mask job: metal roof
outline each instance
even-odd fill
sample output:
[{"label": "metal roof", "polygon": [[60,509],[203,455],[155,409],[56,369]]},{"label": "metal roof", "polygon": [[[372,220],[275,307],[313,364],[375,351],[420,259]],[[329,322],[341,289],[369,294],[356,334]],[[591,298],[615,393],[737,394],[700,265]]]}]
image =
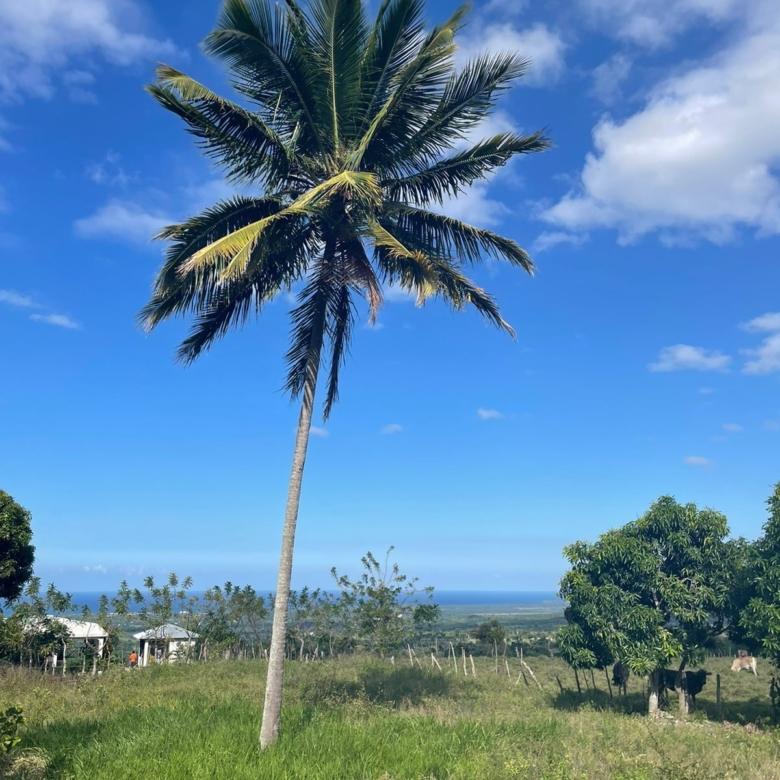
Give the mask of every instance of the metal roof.
[{"label": "metal roof", "polygon": [[175,624],[166,623],[151,629],[136,633],[132,636],[137,640],[162,639],[182,640],[198,638],[198,634],[192,631],[189,631]]}]

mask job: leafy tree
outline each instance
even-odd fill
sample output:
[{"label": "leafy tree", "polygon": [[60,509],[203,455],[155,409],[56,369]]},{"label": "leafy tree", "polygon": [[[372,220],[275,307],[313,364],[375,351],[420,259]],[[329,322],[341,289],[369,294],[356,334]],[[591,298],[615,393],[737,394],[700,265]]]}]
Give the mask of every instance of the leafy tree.
[{"label": "leafy tree", "polygon": [[479,625],[474,632],[474,636],[478,641],[486,643],[492,646],[496,645],[503,644],[507,637],[507,633],[505,628],[497,619],[492,619]]},{"label": "leafy tree", "polygon": [[139,616],[152,627],[171,622],[174,618],[179,619],[182,615],[189,621],[197,604],[197,597],[189,595],[193,582],[191,577],[180,578],[175,572],[170,572],[164,584],[158,585],[152,576],[145,577],[143,584],[147,594],[135,599],[143,605]]},{"label": "leafy tree", "polygon": [[0,657],[36,665],[46,662],[52,655],[61,650],[69,637],[68,631],[56,616],[72,612],[73,606],[70,594],[61,592],[52,583],[41,593],[41,583],[39,577],[31,577],[25,587],[10,616],[0,621]]},{"label": "leafy tree", "polygon": [[746,576],[743,581],[746,585],[740,596],[744,604],[735,633],[737,637],[746,640],[749,646],[769,658],[775,667],[770,688],[774,710],[780,712],[780,481],[767,501],[769,516],[764,526],[763,536],[753,545],[743,570]]},{"label": "leafy tree", "polygon": [[[725,628],[734,573],[734,546],[725,540],[728,531],[726,517],[712,510],[698,510],[694,504],[681,505],[670,497],[662,497],[639,519],[601,536],[594,544],[576,542],[563,550],[572,567],[562,579],[560,594],[568,603],[565,613],[567,624],[558,635],[561,654],[574,668],[602,667],[618,659],[638,674],[651,675],[650,711],[657,708],[659,681],[657,672],[675,658],[679,659],[679,671],[702,658],[706,647]],[[688,711],[688,697],[683,694],[680,700],[681,709]]]},{"label": "leafy tree", "polygon": [[311,0],[304,10],[297,0],[225,0],[217,26],[204,42],[206,51],[227,63],[236,89],[248,107],[223,97],[170,66],[161,66],[149,91],[163,107],[180,117],[210,157],[222,166],[230,180],[258,193],[226,200],[159,234],[171,244],[142,319],[149,330],[171,316],[192,313],[196,324],[178,353],[183,361],[192,362],[219,337],[265,307],[279,293],[303,284],[293,311],[286,388],[301,404],[286,506],[260,743],[266,747],[278,737],[286,627],[294,541],[302,478],[321,363],[327,352],[324,417],[329,415],[338,395],[339,373],[350,343],[358,300],[366,300],[370,319],[374,321],[382,301],[382,283],[398,285],[424,301],[439,297],[457,309],[471,305],[491,323],[511,333],[492,297],[466,276],[462,267],[492,256],[531,273],[532,261],[516,242],[437,212],[436,205],[456,196],[516,156],[544,150],[549,145],[542,134],[498,133],[475,144],[465,138],[491,111],[500,95],[526,70],[526,61],[514,54],[482,55],[455,72],[455,37],[463,22],[464,8],[444,23],[425,31],[422,0],[382,0],[374,23],[367,21],[364,0]]},{"label": "leafy tree", "polygon": [[0,489],[0,599],[11,601],[20,595],[25,584],[32,575],[34,556],[34,548],[31,543],[32,537],[30,513],[8,494]]},{"label": "leafy tree", "polygon": [[253,650],[256,645],[262,645],[261,636],[262,624],[268,613],[264,598],[256,593],[252,586],[239,587],[228,581],[223,587],[215,586],[205,592],[203,598],[204,612],[201,616],[198,629],[203,638],[206,653],[213,649],[237,656],[243,645],[249,644]]},{"label": "leafy tree", "polygon": [[[334,567],[331,572],[341,593],[342,604],[353,614],[356,629],[368,646],[384,655],[398,649],[404,641],[409,641],[414,632],[439,619],[439,607],[432,602],[434,588],[428,587],[421,589],[417,587],[418,578],[410,578],[401,572],[397,562],[390,564],[389,559],[394,547],[389,547],[384,562],[380,563],[370,551],[361,559],[363,571],[359,577],[354,580],[345,575],[339,575]],[[428,601],[419,601],[421,596]]]}]

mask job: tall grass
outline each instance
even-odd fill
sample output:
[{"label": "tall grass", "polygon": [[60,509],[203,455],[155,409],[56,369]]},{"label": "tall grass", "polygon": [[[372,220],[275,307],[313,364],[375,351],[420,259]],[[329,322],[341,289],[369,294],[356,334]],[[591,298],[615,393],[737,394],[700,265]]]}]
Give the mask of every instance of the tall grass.
[{"label": "tall grass", "polygon": [[[532,659],[544,691],[495,673],[487,658],[478,663],[476,678],[398,666],[360,658],[288,665],[283,737],[275,748],[261,755],[256,746],[264,667],[260,662],[161,667],[131,672],[116,671],[98,678],[51,679],[17,669],[0,677],[0,706],[19,703],[29,718],[22,747],[41,749],[48,763],[47,778],[126,778],[242,780],[390,780],[434,778],[613,778],[622,780],[731,778],[780,779],[780,742],[777,731],[707,720],[717,714],[712,681],[700,697],[698,713],[687,723],[669,721],[652,723],[642,716],[642,682],[633,679],[628,697],[610,699],[603,676],[595,678],[599,689],[575,693],[571,673],[558,660]],[[708,665],[723,675],[723,716],[732,721],[765,721],[769,712],[765,679],[729,674],[725,658]],[[568,690],[559,692],[556,674]]]}]

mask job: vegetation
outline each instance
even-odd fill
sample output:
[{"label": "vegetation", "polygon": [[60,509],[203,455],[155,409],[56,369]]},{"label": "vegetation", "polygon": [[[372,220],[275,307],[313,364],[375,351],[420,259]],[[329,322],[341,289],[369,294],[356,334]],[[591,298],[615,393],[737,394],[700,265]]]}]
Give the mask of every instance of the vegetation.
[{"label": "vegetation", "polygon": [[470,304],[493,324],[511,333],[494,300],[464,274],[462,266],[492,255],[530,272],[533,264],[524,250],[513,241],[436,212],[434,207],[517,156],[546,149],[543,134],[501,133],[470,145],[464,136],[489,114],[498,96],[523,73],[527,64],[517,55],[483,56],[454,71],[455,36],[465,15],[462,8],[448,21],[425,32],[422,0],[386,0],[370,24],[362,0],[312,0],[304,10],[296,0],[226,0],[216,28],[205,41],[206,51],[227,63],[236,89],[250,109],[220,96],[172,67],[162,65],[149,92],[167,109],[178,115],[232,180],[260,191],[257,196],[235,197],[161,233],[171,244],[142,319],[149,329],[176,314],[194,313],[196,326],[180,348],[181,359],[191,362],[217,339],[284,290],[303,284],[293,311],[287,391],[302,400],[283,531],[261,739],[262,746],[274,742],[278,733],[294,538],[306,452],[323,353],[329,351],[323,415],[328,416],[338,396],[339,371],[348,350],[358,298],[366,300],[371,321],[382,303],[382,283],[402,286],[421,302],[437,296],[458,309]]},{"label": "vegetation", "polygon": [[[511,677],[494,673],[492,660],[476,658],[476,677],[417,667],[357,656],[330,661],[288,664],[284,718],[287,727],[274,751],[256,751],[254,717],[265,661],[160,666],[134,673],[116,670],[97,677],[52,678],[16,669],[4,674],[0,688],[0,710],[10,701],[23,707],[26,719],[19,751],[35,750],[47,761],[47,777],[108,779],[152,774],[161,780],[199,779],[330,780],[337,778],[410,780],[456,778],[528,779],[705,780],[712,778],[780,778],[780,746],[775,731],[761,728],[770,711],[763,683],[749,675],[728,673],[728,658],[712,661],[712,670],[723,674],[723,705],[719,711],[711,684],[701,693],[698,716],[689,724],[639,718],[645,703],[644,681],[630,679],[628,697],[610,696],[603,675],[595,677],[596,689],[577,694],[568,667],[560,660],[541,657],[530,661],[543,690],[516,680],[521,662],[509,657]],[[706,721],[705,717],[725,719],[727,724]]]},{"label": "vegetation", "polygon": [[770,659],[774,665],[774,673],[770,690],[775,709],[780,711],[780,481],[767,502],[769,517],[764,527],[764,534],[750,549],[741,572],[744,587],[739,593],[742,608],[740,612],[734,634],[748,644],[753,650]]},{"label": "vegetation", "polygon": [[0,599],[10,601],[19,596],[25,584],[32,577],[34,557],[34,547],[32,546],[31,515],[7,493],[0,489]]},{"label": "vegetation", "polygon": [[[662,670],[675,658],[679,661],[678,672],[703,658],[705,649],[724,631],[735,572],[733,550],[725,538],[728,532],[726,518],[720,513],[677,503],[673,498],[663,497],[653,504],[643,518],[604,534],[593,544],[578,542],[567,547],[565,553],[572,566],[561,582],[561,596],[569,603],[565,613],[568,623],[559,636],[562,655],[576,668],[602,668],[618,660],[635,673],[652,677],[648,707],[651,713],[657,709]],[[685,714],[691,704],[685,690],[686,676],[681,676],[680,708]]]},{"label": "vegetation", "polygon": [[425,603],[416,601],[418,595],[417,580],[402,573],[397,563],[389,564],[389,557],[393,550],[392,546],[387,552],[384,564],[380,564],[370,551],[361,559],[363,571],[360,577],[353,580],[345,575],[339,576],[334,568],[332,573],[341,592],[342,608],[354,615],[352,636],[358,641],[362,640],[367,648],[386,654],[395,650],[426,625],[436,623],[440,613],[438,606],[432,603],[433,587],[424,588]]}]

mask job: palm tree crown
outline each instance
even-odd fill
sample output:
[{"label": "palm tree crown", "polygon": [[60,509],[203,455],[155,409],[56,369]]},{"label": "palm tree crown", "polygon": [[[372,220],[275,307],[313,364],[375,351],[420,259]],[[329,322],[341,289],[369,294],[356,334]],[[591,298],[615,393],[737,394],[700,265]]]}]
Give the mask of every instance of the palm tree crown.
[{"label": "palm tree crown", "polygon": [[492,323],[511,333],[493,298],[463,274],[463,266],[492,255],[533,272],[529,255],[514,241],[431,210],[519,154],[541,151],[549,145],[543,134],[500,133],[468,146],[466,135],[488,115],[500,93],[524,72],[527,63],[514,54],[481,56],[457,71],[454,64],[455,39],[465,12],[461,8],[444,24],[425,30],[422,0],[384,0],[372,25],[367,21],[362,0],[312,0],[305,11],[295,0],[226,0],[216,28],[205,41],[206,51],[228,63],[234,86],[249,108],[222,97],[170,66],[160,66],[150,92],[164,107],[181,117],[207,154],[223,167],[230,180],[261,195],[228,199],[159,234],[170,243],[151,298],[140,316],[148,329],[174,314],[194,314],[196,324],[180,348],[180,358],[191,362],[214,341],[299,280],[305,283],[293,310],[287,389],[299,396],[327,349],[330,369],[324,411],[327,417],[337,397],[339,370],[350,341],[357,296],[365,298],[373,319],[382,301],[382,284],[397,284],[416,295],[419,303],[438,295],[458,309],[470,303]]}]

